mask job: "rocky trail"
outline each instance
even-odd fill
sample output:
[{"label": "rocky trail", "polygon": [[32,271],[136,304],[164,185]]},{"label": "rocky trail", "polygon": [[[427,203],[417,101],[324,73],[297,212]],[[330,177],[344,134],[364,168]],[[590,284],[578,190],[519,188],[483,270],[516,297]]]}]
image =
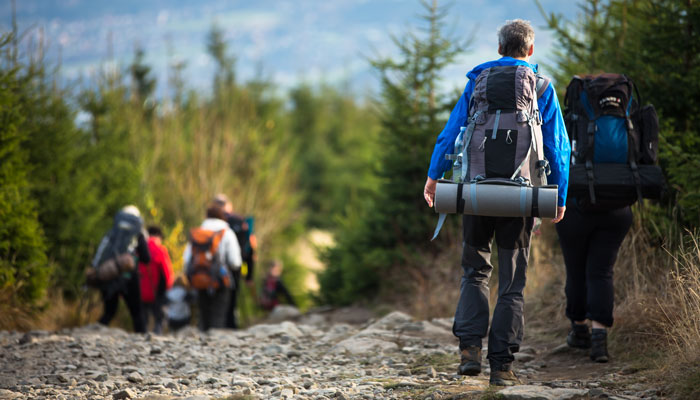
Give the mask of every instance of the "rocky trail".
[{"label": "rocky trail", "polygon": [[484,360],[485,371],[479,377],[463,377],[455,374],[458,365],[457,344],[451,333],[451,318],[416,321],[406,314],[394,312],[376,320],[343,322],[337,317],[342,311],[308,314],[293,321],[262,324],[238,331],[214,330],[203,334],[190,326],[172,335],[131,334],[121,330],[94,325],[58,331],[0,332],[0,399],[244,399],[590,399],[613,399],[662,398],[659,390],[644,383],[633,368],[613,362],[606,365],[594,364],[582,353],[575,352],[551,340],[547,341],[535,332],[529,333],[514,365],[519,376],[526,384],[510,388],[488,387],[488,363]]}]

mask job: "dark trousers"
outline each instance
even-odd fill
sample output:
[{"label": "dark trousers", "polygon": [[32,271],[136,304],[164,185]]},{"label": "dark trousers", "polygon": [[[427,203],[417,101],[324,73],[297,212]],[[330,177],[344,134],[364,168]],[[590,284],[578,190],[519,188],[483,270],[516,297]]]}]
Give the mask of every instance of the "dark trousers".
[{"label": "dark trousers", "polygon": [[212,328],[225,328],[227,315],[228,305],[230,298],[230,290],[227,288],[220,288],[212,292],[205,290],[199,290],[197,294],[197,299],[199,315],[199,327],[202,331],[206,331]]},{"label": "dark trousers", "polygon": [[232,271],[231,272],[233,280],[233,287],[230,291],[230,297],[228,307],[226,314],[226,327],[232,329],[238,329],[239,327],[236,315],[237,303],[237,299],[239,292],[240,284],[241,272],[240,268]]},{"label": "dark trousers", "polygon": [[613,267],[616,260],[619,248],[631,226],[633,218],[630,206],[605,212],[584,212],[575,207],[569,207],[563,220],[556,227],[566,266],[567,273],[565,290],[567,299],[566,316],[573,321],[594,320],[606,326],[613,326],[614,291],[613,286]]},{"label": "dark trousers", "polygon": [[[460,348],[471,346],[482,346],[482,339],[489,333],[487,356],[492,367],[511,363],[514,359],[513,354],[518,351],[523,335],[523,310],[524,304],[523,293],[525,285],[533,218],[508,218],[465,215],[463,219],[464,238],[462,262],[463,273],[459,300],[456,311],[453,332],[460,339]],[[491,242],[494,235],[498,249],[498,272],[499,284],[498,297],[489,332],[489,290],[488,283],[493,267],[490,262],[491,252]]]},{"label": "dark trousers", "polygon": [[180,320],[168,320],[168,325],[170,332],[174,332],[190,324],[190,318],[186,318],[188,319]]},{"label": "dark trousers", "polygon": [[104,306],[104,310],[99,322],[104,325],[109,325],[117,311],[120,296],[123,297],[127,305],[132,321],[134,331],[138,333],[145,333],[145,326],[143,322],[140,289],[138,274],[132,273],[131,277],[127,279],[123,277],[118,278],[114,282],[110,282],[101,290]]},{"label": "dark trousers", "polygon": [[153,332],[157,334],[161,334],[163,326],[164,314],[163,306],[164,302],[162,299],[157,299],[152,303],[142,303],[142,313],[144,321],[144,328],[148,327],[149,320],[152,315],[154,322],[154,327]]}]

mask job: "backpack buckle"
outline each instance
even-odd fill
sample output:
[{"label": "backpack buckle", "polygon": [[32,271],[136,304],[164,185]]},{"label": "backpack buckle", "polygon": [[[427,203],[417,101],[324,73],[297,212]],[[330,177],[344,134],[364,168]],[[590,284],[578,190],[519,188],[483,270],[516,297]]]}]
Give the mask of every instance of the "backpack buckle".
[{"label": "backpack buckle", "polygon": [[539,176],[543,176],[542,175],[543,172],[547,176],[551,174],[551,168],[549,163],[548,160],[544,159],[542,160],[538,160],[536,164],[536,168],[537,168],[539,172]]}]

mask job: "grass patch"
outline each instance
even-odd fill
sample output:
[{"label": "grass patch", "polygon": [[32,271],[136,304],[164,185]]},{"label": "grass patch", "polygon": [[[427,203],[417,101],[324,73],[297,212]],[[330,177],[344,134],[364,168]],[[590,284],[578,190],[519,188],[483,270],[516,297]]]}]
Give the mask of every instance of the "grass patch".
[{"label": "grass patch", "polygon": [[459,356],[455,354],[432,354],[430,355],[424,355],[419,357],[409,364],[408,367],[409,371],[414,375],[423,372],[427,373],[426,368],[431,365],[438,372],[450,372],[454,371],[459,363]]},{"label": "grass patch", "polygon": [[669,386],[670,391],[679,399],[695,399],[700,398],[700,365],[694,364],[696,365],[689,365],[681,367],[675,377],[676,379]]},{"label": "grass patch", "polygon": [[480,395],[479,400],[501,400],[505,399],[505,396],[497,392],[503,388],[499,387],[494,387],[490,386]]}]

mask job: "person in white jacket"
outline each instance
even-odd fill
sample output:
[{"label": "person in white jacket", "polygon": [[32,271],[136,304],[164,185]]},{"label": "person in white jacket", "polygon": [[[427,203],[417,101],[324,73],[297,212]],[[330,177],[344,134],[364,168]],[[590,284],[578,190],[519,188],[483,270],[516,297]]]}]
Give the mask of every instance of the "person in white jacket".
[{"label": "person in white jacket", "polygon": [[[215,200],[207,207],[206,218],[202,223],[200,228],[211,231],[224,231],[217,253],[221,265],[224,265],[232,271],[240,269],[242,263],[240,247],[237,238],[225,220],[224,205]],[[231,288],[221,285],[214,290],[197,290],[197,300],[199,312],[199,328],[204,331],[213,328],[224,328]],[[192,248],[189,242],[185,249],[183,256],[186,266],[192,256]]]}]

